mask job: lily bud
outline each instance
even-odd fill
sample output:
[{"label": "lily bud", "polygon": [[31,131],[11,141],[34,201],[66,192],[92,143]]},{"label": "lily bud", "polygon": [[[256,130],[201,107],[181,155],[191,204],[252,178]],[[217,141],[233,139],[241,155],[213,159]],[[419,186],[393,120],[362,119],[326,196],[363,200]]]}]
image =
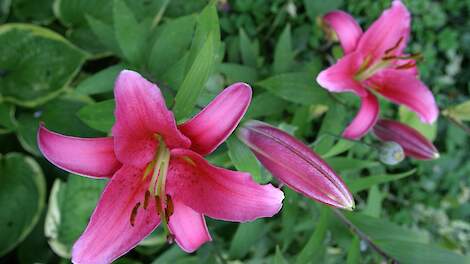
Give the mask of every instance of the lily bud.
[{"label": "lily bud", "polygon": [[413,158],[421,160],[426,160],[435,159],[439,157],[438,151],[434,145],[426,138],[416,130],[404,124],[397,121],[389,120],[379,120],[374,127],[373,131],[377,138],[383,141],[392,141],[397,143],[401,145],[406,155]]},{"label": "lily bud", "polygon": [[340,177],[332,170],[328,164],[324,161],[307,146],[295,138],[283,131],[268,124],[257,121],[249,121],[240,130],[238,136],[254,153],[259,161],[280,181],[294,190],[310,198],[328,205],[345,209],[351,210],[355,207],[353,198],[347,187]]},{"label": "lily bud", "polygon": [[405,154],[403,149],[398,143],[391,141],[387,141],[382,143],[379,149],[379,158],[382,163],[389,165],[395,165],[401,162],[405,158]]}]

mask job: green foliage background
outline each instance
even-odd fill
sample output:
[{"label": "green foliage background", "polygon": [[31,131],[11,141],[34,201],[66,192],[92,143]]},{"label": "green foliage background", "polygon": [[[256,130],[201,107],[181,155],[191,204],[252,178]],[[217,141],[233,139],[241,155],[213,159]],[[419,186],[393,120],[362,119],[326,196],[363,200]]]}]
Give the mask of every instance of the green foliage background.
[{"label": "green foliage background", "polygon": [[[413,15],[411,40],[408,51],[422,54],[424,59],[420,64],[421,78],[433,90],[442,114],[435,126],[421,125],[414,114],[381,100],[382,116],[401,120],[418,129],[436,144],[441,153],[440,159],[423,162],[407,159],[395,167],[379,163],[377,151],[364,144],[340,140],[336,137],[353,117],[358,106],[357,98],[347,94],[330,95],[315,83],[315,75],[342,55],[339,45],[328,40],[322,30],[319,17],[330,10],[339,9],[352,13],[364,29],[390,5],[390,1],[304,0],[251,0],[211,1],[214,6],[203,9],[209,2],[201,0],[0,0],[0,73],[0,263],[69,263],[71,246],[84,229],[105,182],[67,174],[46,161],[37,149],[36,134],[39,122],[45,122],[48,128],[69,135],[85,137],[105,136],[114,123],[113,81],[118,72],[125,68],[136,70],[159,85],[179,121],[185,120],[206,104],[222,89],[233,82],[242,81],[251,84],[254,90],[254,98],[245,119],[261,119],[288,131],[310,145],[334,167],[355,194],[358,210],[343,215],[354,228],[348,228],[334,212],[283,187],[286,197],[282,211],[275,217],[244,224],[207,220],[213,240],[191,255],[185,254],[175,245],[167,244],[160,229],[115,263],[377,263],[383,258],[356,235],[358,229],[392,258],[402,263],[470,263],[470,171],[468,139],[465,122],[470,121],[470,66],[470,37],[470,0],[403,0]],[[258,163],[250,152],[234,136],[209,157],[212,163],[229,168],[247,171],[260,183],[276,182]],[[364,143],[377,143],[373,136],[366,136]]]}]

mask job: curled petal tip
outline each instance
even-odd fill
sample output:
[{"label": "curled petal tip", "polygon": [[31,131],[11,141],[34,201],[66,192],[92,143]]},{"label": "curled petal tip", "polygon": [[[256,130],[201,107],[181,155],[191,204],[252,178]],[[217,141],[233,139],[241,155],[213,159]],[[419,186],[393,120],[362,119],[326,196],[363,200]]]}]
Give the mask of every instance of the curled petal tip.
[{"label": "curled petal tip", "polygon": [[350,208],[354,207],[354,202],[352,196],[347,187],[338,175],[317,155],[307,146],[298,140],[286,133],[265,123],[258,121],[248,121],[239,131],[238,136],[255,154],[259,161],[279,180],[294,190],[310,198],[329,205],[340,208]]}]

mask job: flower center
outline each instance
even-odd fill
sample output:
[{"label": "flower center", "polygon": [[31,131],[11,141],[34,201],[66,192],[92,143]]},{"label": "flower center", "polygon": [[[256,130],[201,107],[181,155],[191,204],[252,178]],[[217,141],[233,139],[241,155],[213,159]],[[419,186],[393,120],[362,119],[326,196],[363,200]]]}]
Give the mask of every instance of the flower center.
[{"label": "flower center", "polygon": [[[392,47],[386,50],[382,58],[374,63],[371,63],[372,57],[371,55],[367,56],[355,76],[356,80],[361,82],[367,80],[381,70],[389,67],[395,65],[394,68],[398,70],[403,70],[412,68],[416,66],[416,60],[421,59],[421,54],[414,54],[403,56],[394,55],[393,52],[397,50],[402,42],[404,38],[400,38],[398,42]],[[400,65],[396,65],[394,63],[401,60],[411,60]]]},{"label": "flower center", "polygon": [[[165,191],[166,181],[170,159],[170,152],[161,136],[155,133],[155,138],[158,143],[158,148],[156,152],[155,157],[147,166],[144,171],[142,178],[142,182],[150,175],[152,174],[148,189],[145,193],[143,204],[143,209],[146,210],[149,203],[149,199],[154,199],[155,203],[156,211],[161,220],[167,239],[170,243],[173,242],[174,238],[169,229],[169,219],[172,214],[174,209],[172,199]],[[139,208],[142,204],[138,202],[133,209],[131,213],[130,224],[134,226],[135,219]]]}]

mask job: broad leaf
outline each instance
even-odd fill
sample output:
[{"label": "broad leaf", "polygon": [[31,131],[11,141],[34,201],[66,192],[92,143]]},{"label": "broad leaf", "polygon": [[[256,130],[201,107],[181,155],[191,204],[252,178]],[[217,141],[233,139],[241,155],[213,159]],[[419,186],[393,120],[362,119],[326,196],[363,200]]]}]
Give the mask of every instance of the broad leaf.
[{"label": "broad leaf", "polygon": [[76,91],[82,94],[92,95],[112,91],[114,88],[114,84],[119,72],[123,70],[125,66],[118,64],[105,69],[91,76],[84,80],[77,86]]},{"label": "broad leaf", "polygon": [[109,132],[114,124],[115,120],[114,114],[115,104],[115,99],[110,99],[112,100],[108,100],[88,105],[80,109],[78,113],[78,117],[85,123],[92,128],[96,129],[103,132]]},{"label": "broad leaf", "polygon": [[32,231],[38,220],[45,204],[46,188],[45,180],[41,169],[34,159],[19,153],[11,153],[4,156],[0,155],[0,207],[3,211],[0,215],[0,257],[12,249],[28,235]]},{"label": "broad leaf", "polygon": [[75,75],[86,58],[85,54],[59,35],[47,29],[31,25],[19,24],[7,24],[0,27],[0,70],[2,73],[2,78],[0,78],[0,97],[6,100],[23,106],[32,107],[43,103],[58,95],[66,86]]}]

